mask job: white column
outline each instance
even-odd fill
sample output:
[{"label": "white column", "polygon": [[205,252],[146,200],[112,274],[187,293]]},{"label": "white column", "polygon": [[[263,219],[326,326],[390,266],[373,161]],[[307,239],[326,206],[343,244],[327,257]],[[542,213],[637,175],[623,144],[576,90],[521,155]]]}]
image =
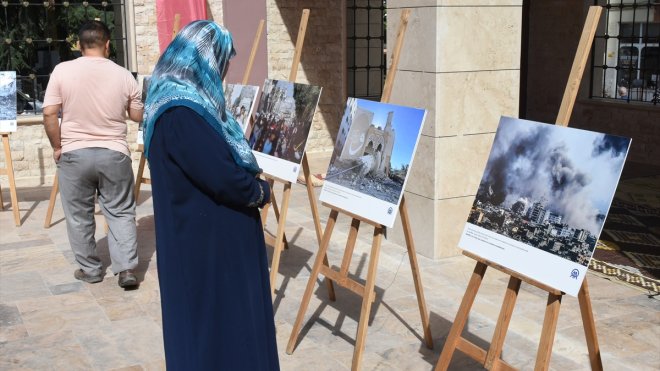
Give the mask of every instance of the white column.
[{"label": "white column", "polygon": [[[391,101],[393,103],[423,108],[429,110],[406,189],[406,194],[417,251],[424,256],[439,258],[458,254],[457,244],[478,186],[499,120],[500,115],[518,116],[522,4],[521,0],[391,0],[388,3],[388,49],[395,40],[401,9],[411,8],[411,14]],[[403,242],[403,234],[396,230],[391,234],[397,242]]]}]

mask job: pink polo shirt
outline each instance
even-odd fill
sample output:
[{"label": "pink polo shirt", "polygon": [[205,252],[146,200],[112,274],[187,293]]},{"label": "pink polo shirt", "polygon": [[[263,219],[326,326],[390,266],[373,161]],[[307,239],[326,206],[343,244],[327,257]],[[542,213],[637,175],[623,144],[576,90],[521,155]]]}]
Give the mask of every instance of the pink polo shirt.
[{"label": "pink polo shirt", "polygon": [[108,59],[100,57],[83,57],[70,61],[63,62],[57,65],[51,75],[46,91],[43,106],[62,104],[61,141],[63,153],[83,148],[96,147],[106,148],[130,155],[126,137],[127,130],[126,111],[128,106],[136,110],[142,109],[141,92],[136,81],[130,72]]}]

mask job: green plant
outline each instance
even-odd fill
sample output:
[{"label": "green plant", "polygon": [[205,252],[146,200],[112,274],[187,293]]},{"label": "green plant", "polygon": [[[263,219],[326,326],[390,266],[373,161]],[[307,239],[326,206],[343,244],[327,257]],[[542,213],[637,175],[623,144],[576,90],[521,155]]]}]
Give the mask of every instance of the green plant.
[{"label": "green plant", "polygon": [[[9,1],[5,0],[0,2],[0,69],[16,71],[18,75],[27,76],[33,74],[48,74],[51,70],[43,70],[37,71],[36,64],[44,65],[39,62],[39,52],[57,53],[55,60],[69,60],[75,58],[78,28],[87,20],[98,19],[107,24],[113,34],[115,29],[115,16],[114,7],[118,5],[105,1],[81,1],[37,0]],[[116,46],[111,42],[111,58],[116,55]],[[51,56],[45,65],[49,65]]]}]

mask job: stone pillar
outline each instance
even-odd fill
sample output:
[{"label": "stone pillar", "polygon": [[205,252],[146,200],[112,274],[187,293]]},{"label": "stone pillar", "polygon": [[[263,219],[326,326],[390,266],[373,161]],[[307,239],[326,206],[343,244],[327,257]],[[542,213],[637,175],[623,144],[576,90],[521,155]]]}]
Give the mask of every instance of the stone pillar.
[{"label": "stone pillar", "polygon": [[[499,120],[501,115],[518,116],[522,4],[521,0],[392,0],[388,2],[388,50],[393,49],[402,8],[412,9],[410,19],[391,100],[392,103],[428,109],[428,113],[412,167],[405,193],[417,250],[421,254],[435,259],[459,254],[457,246],[485,165]],[[398,221],[391,237],[399,243],[404,242]]]}]

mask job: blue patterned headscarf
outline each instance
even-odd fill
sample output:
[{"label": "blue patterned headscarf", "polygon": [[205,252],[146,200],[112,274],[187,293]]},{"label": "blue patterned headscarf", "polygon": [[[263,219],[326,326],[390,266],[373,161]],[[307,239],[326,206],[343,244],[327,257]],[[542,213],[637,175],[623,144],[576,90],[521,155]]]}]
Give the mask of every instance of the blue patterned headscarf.
[{"label": "blue patterned headscarf", "polygon": [[194,21],[181,30],[161,56],[152,75],[145,104],[144,133],[144,152],[148,159],[150,143],[158,117],[171,107],[184,106],[193,110],[203,118],[230,146],[234,160],[237,164],[253,174],[261,172],[241,128],[230,112],[225,109],[225,99],[222,84],[223,73],[227,67],[229,59],[235,55],[231,34],[224,28],[210,21]]}]

